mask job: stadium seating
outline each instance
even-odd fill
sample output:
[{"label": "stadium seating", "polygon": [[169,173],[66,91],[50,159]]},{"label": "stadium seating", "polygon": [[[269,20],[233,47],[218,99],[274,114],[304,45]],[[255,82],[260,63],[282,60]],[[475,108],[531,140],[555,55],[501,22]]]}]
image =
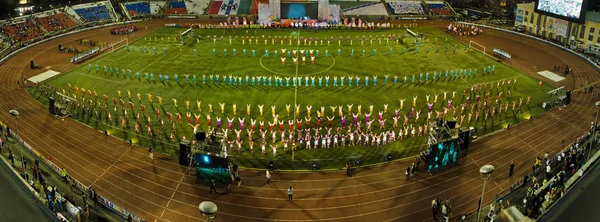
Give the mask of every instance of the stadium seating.
[{"label": "stadium seating", "polygon": [[215,14],[219,14],[220,8],[223,3],[223,1],[216,1],[216,0],[211,2],[208,10],[208,14],[214,15]]},{"label": "stadium seating", "polygon": [[189,14],[197,14],[201,15],[203,14],[207,14],[207,8],[209,7],[211,0],[187,0],[185,3],[187,9]]},{"label": "stadium seating", "polygon": [[111,19],[111,17],[108,8],[103,4],[97,3],[99,4],[89,7],[85,7],[77,8],[73,7],[76,13],[79,15],[83,22],[92,22],[106,20]]},{"label": "stadium seating", "polygon": [[146,15],[151,14],[150,8],[150,4],[147,2],[134,2],[132,3],[125,3],[125,6],[128,12],[131,16],[142,15]]},{"label": "stadium seating", "polygon": [[174,1],[170,3],[167,10],[165,10],[164,14],[188,14],[188,13],[185,2]]},{"label": "stadium seating", "polygon": [[446,5],[442,2],[427,2],[427,5],[429,8],[430,9],[429,14],[434,15],[451,15],[450,10],[446,8]]},{"label": "stadium seating", "polygon": [[343,10],[344,14],[349,15],[388,15],[388,14],[383,3],[379,2],[372,2],[370,3],[369,3],[350,8],[346,9]]},{"label": "stadium seating", "polygon": [[391,13],[399,15],[405,15],[414,14],[421,15],[425,14],[425,11],[423,7],[419,1],[392,1],[388,3],[391,8]]},{"label": "stadium seating", "polygon": [[9,37],[14,43],[26,41],[32,39],[43,36],[44,34],[43,30],[36,25],[32,21],[27,20],[19,23],[10,24],[2,26],[0,31],[2,35]]},{"label": "stadium seating", "polygon": [[236,15],[241,1],[239,0],[223,0],[221,6],[220,6],[218,14],[221,15]]},{"label": "stadium seating", "polygon": [[162,12],[162,10],[166,3],[165,1],[151,1],[150,4],[150,8],[151,14],[161,14]]},{"label": "stadium seating", "polygon": [[36,18],[36,22],[37,22],[41,25],[48,31],[53,32],[51,31],[56,31],[66,29],[77,25],[78,23],[68,17],[63,13],[56,13],[58,14],[53,14],[48,16]]},{"label": "stadium seating", "polygon": [[354,1],[346,0],[330,0],[329,3],[330,4],[339,5],[342,11],[368,3],[380,2],[379,1],[369,0]]}]

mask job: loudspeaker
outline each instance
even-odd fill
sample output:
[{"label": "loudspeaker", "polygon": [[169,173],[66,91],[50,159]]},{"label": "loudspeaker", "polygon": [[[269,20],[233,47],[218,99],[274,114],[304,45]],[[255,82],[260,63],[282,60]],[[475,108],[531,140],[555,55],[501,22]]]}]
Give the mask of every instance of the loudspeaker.
[{"label": "loudspeaker", "polygon": [[471,131],[467,129],[461,129],[458,136],[462,142],[459,147],[460,149],[460,151],[467,151],[471,140]]},{"label": "loudspeaker", "polygon": [[268,168],[269,170],[274,171],[275,167],[274,162],[273,161],[269,161]]},{"label": "loudspeaker", "polygon": [[188,155],[190,151],[190,141],[186,140],[182,140],[179,145],[179,164],[182,165],[187,166],[189,163]]},{"label": "loudspeaker", "polygon": [[456,125],[457,121],[447,121],[447,126],[448,124],[449,129],[455,129],[456,127]]},{"label": "loudspeaker", "polygon": [[197,141],[204,141],[206,138],[206,133],[203,131],[200,131],[196,132],[196,133],[195,137]]},{"label": "loudspeaker", "polygon": [[572,90],[568,90],[570,91],[566,91],[566,97],[564,103],[566,105],[570,104],[571,96],[571,94]]},{"label": "loudspeaker", "polygon": [[55,103],[55,99],[52,97],[50,97],[48,98],[49,102],[49,113],[55,115],[56,113]]}]

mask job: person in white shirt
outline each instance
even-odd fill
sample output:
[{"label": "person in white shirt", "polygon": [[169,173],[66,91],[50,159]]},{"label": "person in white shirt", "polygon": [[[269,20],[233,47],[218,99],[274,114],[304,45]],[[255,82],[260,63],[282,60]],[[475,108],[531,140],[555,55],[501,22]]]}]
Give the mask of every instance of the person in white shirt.
[{"label": "person in white shirt", "polygon": [[293,188],[290,186],[287,192],[288,194],[288,199],[289,201],[293,201],[293,195],[292,197],[293,193]]}]

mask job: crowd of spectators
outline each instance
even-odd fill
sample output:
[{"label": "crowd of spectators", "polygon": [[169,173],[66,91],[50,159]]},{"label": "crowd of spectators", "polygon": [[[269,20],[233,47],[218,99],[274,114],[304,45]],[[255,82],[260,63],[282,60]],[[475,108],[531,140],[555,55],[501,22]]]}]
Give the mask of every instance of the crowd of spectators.
[{"label": "crowd of spectators", "polygon": [[[11,146],[5,145],[8,148],[7,153],[0,149],[0,154],[5,155],[11,164],[18,172],[20,177],[38,194],[38,198],[61,220],[67,219],[67,217],[73,219],[66,207],[77,209],[81,216],[90,217],[90,202],[97,203],[97,199],[87,193],[76,194],[71,188],[71,181],[67,175],[65,169],[61,169],[62,182],[58,180],[56,176],[45,170],[49,167],[34,157],[32,165],[28,160],[32,160],[26,155],[19,158],[20,164],[15,164],[15,156]],[[4,128],[0,124],[0,141],[7,141],[9,137],[14,137],[8,133],[9,128]],[[66,188],[61,192],[58,187]]]},{"label": "crowd of spectators", "polygon": [[106,6],[104,5],[98,5],[100,6],[89,7],[87,8],[75,9],[76,13],[80,16],[83,22],[92,22],[104,20],[110,18],[110,15]]},{"label": "crowd of spectators", "polygon": [[44,17],[36,18],[36,21],[41,25],[48,31],[52,32],[53,31],[57,31],[66,29],[77,25],[77,22],[76,22],[65,15],[65,14],[61,13],[58,13]]},{"label": "crowd of spectators", "polygon": [[424,14],[424,10],[422,5],[421,5],[420,1],[393,1],[388,3],[393,10],[394,14],[402,15],[403,14]]},{"label": "crowd of spectators", "polygon": [[43,36],[44,32],[39,27],[35,25],[30,21],[26,19],[26,21],[19,23],[6,25],[2,26],[0,31],[2,35],[9,37],[12,41],[14,43],[26,41],[32,39]]},{"label": "crowd of spectators", "polygon": [[531,182],[527,189],[525,196],[522,200],[518,207],[524,214],[532,218],[536,218],[543,213],[543,209],[546,209],[558,199],[564,195],[565,191],[564,186],[570,177],[578,173],[583,173],[580,169],[587,161],[586,156],[589,151],[589,141],[593,132],[593,124],[592,128],[564,150],[552,157],[547,152],[544,156],[537,157],[535,162],[532,167],[533,171],[531,174]]}]

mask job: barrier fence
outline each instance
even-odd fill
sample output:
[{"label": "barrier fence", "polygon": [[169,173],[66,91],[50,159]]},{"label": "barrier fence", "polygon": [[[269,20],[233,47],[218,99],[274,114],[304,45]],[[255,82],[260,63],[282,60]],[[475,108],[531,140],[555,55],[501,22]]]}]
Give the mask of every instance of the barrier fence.
[{"label": "barrier fence", "polygon": [[[61,168],[57,165],[52,162],[49,158],[43,156],[40,152],[36,150],[26,142],[21,139],[13,130],[10,130],[10,136],[16,140],[21,145],[33,155],[41,160],[46,165],[53,170],[55,174],[61,175]],[[101,203],[105,207],[115,212],[120,215],[123,219],[127,220],[130,215],[133,221],[141,222],[145,221],[141,218],[120,207],[112,202],[108,199],[104,197],[97,193],[97,196],[98,203]],[[90,188],[69,175],[67,175],[68,178],[74,186],[82,192],[89,193]],[[1,126],[7,126],[1,122],[0,123]],[[25,186],[29,186],[28,184]],[[31,187],[28,188],[31,189]]]}]

